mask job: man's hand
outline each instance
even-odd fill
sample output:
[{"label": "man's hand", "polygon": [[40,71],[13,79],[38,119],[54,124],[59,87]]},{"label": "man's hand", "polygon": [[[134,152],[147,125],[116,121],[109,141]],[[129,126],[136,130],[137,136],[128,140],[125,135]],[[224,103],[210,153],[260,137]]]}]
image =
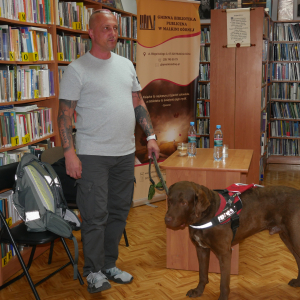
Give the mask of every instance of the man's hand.
[{"label": "man's hand", "polygon": [[156,140],[152,140],[154,139],[150,140],[149,140],[147,144],[148,152],[148,158],[151,158],[152,160],[152,154],[154,151],[157,160],[158,160],[160,151],[160,149],[157,144]]},{"label": "man's hand", "polygon": [[81,178],[82,168],[82,164],[77,155],[71,150],[66,152],[65,153],[65,157],[66,171],[67,175],[76,179],[77,179]]}]

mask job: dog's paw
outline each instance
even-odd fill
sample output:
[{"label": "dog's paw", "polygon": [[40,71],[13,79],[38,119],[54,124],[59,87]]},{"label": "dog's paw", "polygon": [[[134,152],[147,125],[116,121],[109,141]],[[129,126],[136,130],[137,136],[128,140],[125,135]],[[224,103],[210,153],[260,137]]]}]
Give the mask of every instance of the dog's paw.
[{"label": "dog's paw", "polygon": [[197,289],[192,289],[187,292],[186,296],[193,298],[198,297],[200,297],[202,295],[203,291],[201,292],[199,289],[195,288]]},{"label": "dog's paw", "polygon": [[288,284],[293,287],[300,287],[300,280],[298,279],[292,279]]}]

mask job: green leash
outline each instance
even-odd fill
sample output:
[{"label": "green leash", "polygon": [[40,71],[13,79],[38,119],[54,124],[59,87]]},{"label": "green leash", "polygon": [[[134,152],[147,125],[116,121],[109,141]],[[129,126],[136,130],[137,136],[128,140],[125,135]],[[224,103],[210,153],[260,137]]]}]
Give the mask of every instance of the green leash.
[{"label": "green leash", "polygon": [[[154,159],[150,158],[149,163],[149,179],[151,183],[148,194],[148,200],[151,200],[153,197],[155,193],[155,189],[156,189],[160,191],[166,190],[166,194],[168,194],[168,189],[166,185],[165,181],[162,175],[159,167],[157,161],[154,151],[152,154],[153,158]],[[155,183],[151,176],[151,166],[153,160],[154,164],[157,173],[160,180],[161,181],[156,184]]]}]

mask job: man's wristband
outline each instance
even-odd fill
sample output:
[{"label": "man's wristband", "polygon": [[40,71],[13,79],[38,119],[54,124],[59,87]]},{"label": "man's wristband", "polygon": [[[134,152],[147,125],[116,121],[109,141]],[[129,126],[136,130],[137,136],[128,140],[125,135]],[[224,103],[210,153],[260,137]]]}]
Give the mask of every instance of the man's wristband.
[{"label": "man's wristband", "polygon": [[154,139],[152,140],[157,140],[157,136],[154,134],[147,137],[147,143],[148,141]]}]

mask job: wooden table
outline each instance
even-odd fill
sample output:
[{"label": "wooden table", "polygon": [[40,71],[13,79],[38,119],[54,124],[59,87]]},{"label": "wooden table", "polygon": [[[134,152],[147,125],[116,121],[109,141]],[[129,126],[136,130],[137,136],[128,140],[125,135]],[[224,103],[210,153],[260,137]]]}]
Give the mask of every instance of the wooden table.
[{"label": "wooden table", "polygon": [[[197,149],[197,153],[196,157],[180,157],[177,151],[160,164],[161,168],[166,169],[166,175],[167,187],[179,181],[191,181],[207,187],[211,189],[223,189],[234,183],[249,183],[247,177],[253,153],[253,150],[228,149],[228,156],[225,160],[218,162],[213,160],[213,148]],[[179,230],[175,231],[167,228],[167,268],[199,271],[199,269],[195,246],[192,243],[189,237],[188,226],[183,230]],[[238,274],[239,244],[233,247],[231,267],[231,274]],[[210,259],[209,272],[213,272],[220,273],[219,262],[215,255],[211,251]]]}]

